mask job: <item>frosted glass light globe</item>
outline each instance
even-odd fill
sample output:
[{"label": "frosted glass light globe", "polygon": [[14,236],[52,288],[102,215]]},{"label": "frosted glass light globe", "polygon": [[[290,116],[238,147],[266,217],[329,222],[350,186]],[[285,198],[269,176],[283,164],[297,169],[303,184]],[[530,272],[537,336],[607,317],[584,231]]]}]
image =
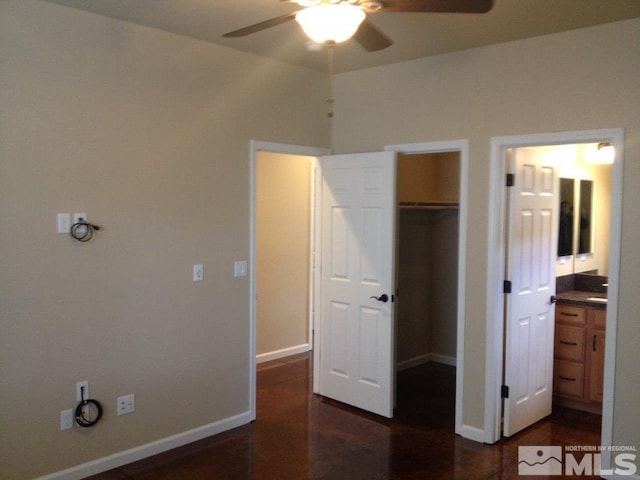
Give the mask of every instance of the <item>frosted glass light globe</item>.
[{"label": "frosted glass light globe", "polygon": [[301,26],[306,34],[315,42],[322,43],[329,41],[339,43],[351,38],[355,33],[366,16],[362,9],[356,6],[344,3],[338,4],[322,4],[307,8],[302,10],[296,14],[296,20]]}]

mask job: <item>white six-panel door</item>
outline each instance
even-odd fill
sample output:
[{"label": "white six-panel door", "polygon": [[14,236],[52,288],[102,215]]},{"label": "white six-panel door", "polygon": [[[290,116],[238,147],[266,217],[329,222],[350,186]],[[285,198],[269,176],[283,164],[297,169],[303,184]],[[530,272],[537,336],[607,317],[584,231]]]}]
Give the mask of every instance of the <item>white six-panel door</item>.
[{"label": "white six-panel door", "polygon": [[[322,177],[321,202],[321,299],[319,309],[320,347],[320,394],[386,417],[391,417],[393,412],[394,334],[394,309],[392,299],[394,287],[395,191],[395,152],[379,152],[375,153],[325,156],[319,159]],[[387,295],[387,302],[381,300],[382,295]]]},{"label": "white six-panel door", "polygon": [[515,172],[515,185],[510,188],[508,241],[507,278],[511,281],[512,292],[507,294],[505,362],[505,383],[509,388],[509,398],[505,399],[503,434],[509,436],[545,417],[551,413],[553,372],[554,305],[550,300],[555,293],[555,268],[557,237],[557,219],[559,179],[553,161],[533,149],[521,148],[513,151],[511,172]]}]

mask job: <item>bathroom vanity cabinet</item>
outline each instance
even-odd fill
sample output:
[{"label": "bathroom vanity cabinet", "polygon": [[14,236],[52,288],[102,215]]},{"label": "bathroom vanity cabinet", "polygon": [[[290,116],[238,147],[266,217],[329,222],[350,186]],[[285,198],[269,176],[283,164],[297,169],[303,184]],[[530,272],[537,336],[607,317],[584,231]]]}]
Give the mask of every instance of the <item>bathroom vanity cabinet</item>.
[{"label": "bathroom vanity cabinet", "polygon": [[602,410],[604,365],[604,353],[606,329],[606,308],[599,306],[590,306],[570,304],[564,304],[559,302],[556,306],[555,323],[554,360],[554,403],[565,405],[574,408],[600,414]]}]

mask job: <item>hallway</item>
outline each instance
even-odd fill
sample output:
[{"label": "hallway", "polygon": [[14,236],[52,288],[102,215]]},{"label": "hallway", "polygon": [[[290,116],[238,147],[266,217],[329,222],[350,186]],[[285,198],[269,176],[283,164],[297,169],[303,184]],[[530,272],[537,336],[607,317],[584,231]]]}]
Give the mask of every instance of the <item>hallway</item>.
[{"label": "hallway", "polygon": [[292,479],[378,480],[395,479],[518,479],[518,445],[600,445],[600,416],[555,406],[551,416],[517,435],[495,445],[484,445],[454,435],[455,368],[433,362],[398,373],[397,408],[394,419],[387,420],[311,394],[311,359],[308,353],[258,365],[258,390],[257,421],[213,437],[90,478],[94,480],[107,480]]}]

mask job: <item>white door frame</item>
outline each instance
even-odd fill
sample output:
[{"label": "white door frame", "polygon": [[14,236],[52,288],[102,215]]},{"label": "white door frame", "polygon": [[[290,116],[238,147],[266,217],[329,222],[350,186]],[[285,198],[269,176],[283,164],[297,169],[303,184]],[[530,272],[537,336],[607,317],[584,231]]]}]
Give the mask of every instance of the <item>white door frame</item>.
[{"label": "white door frame", "polygon": [[466,256],[467,234],[468,188],[469,154],[469,143],[467,139],[458,140],[392,145],[385,146],[385,151],[394,151],[398,154],[436,153],[451,152],[460,152],[460,171],[459,186],[460,190],[459,207],[458,270],[457,303],[456,375],[455,426],[455,433],[467,438],[478,441],[483,441],[482,430],[463,424],[463,401],[464,357],[465,310],[466,284]]},{"label": "white door frame", "polygon": [[[624,145],[624,128],[496,137],[491,139],[491,155],[489,199],[487,293],[487,316],[484,439],[484,443],[494,443],[501,438],[501,401],[500,392],[503,370],[503,296],[502,289],[506,248],[505,243],[505,222],[504,218],[506,193],[504,186],[506,170],[505,154],[508,148],[519,147],[608,142],[612,143],[616,150],[616,158],[613,167],[611,213],[611,237],[609,253],[609,271],[610,285],[608,289],[607,324],[601,445],[611,445],[612,439],[615,366],[621,235]],[[603,468],[608,468],[611,456],[603,452],[602,459]]]},{"label": "white door frame", "polygon": [[[257,343],[256,276],[256,251],[257,243],[256,231],[257,217],[256,193],[257,185],[256,180],[257,158],[258,152],[266,152],[313,157],[329,154],[331,149],[317,147],[294,145],[251,140],[249,160],[250,172],[250,223],[249,280],[249,312],[250,316],[249,335],[250,344],[249,353],[249,387],[250,417],[252,421],[256,419],[256,363]],[[313,325],[309,325],[309,334],[311,337]],[[313,202],[313,191],[316,186],[312,185],[312,204]],[[312,232],[312,240],[315,234]]]}]

